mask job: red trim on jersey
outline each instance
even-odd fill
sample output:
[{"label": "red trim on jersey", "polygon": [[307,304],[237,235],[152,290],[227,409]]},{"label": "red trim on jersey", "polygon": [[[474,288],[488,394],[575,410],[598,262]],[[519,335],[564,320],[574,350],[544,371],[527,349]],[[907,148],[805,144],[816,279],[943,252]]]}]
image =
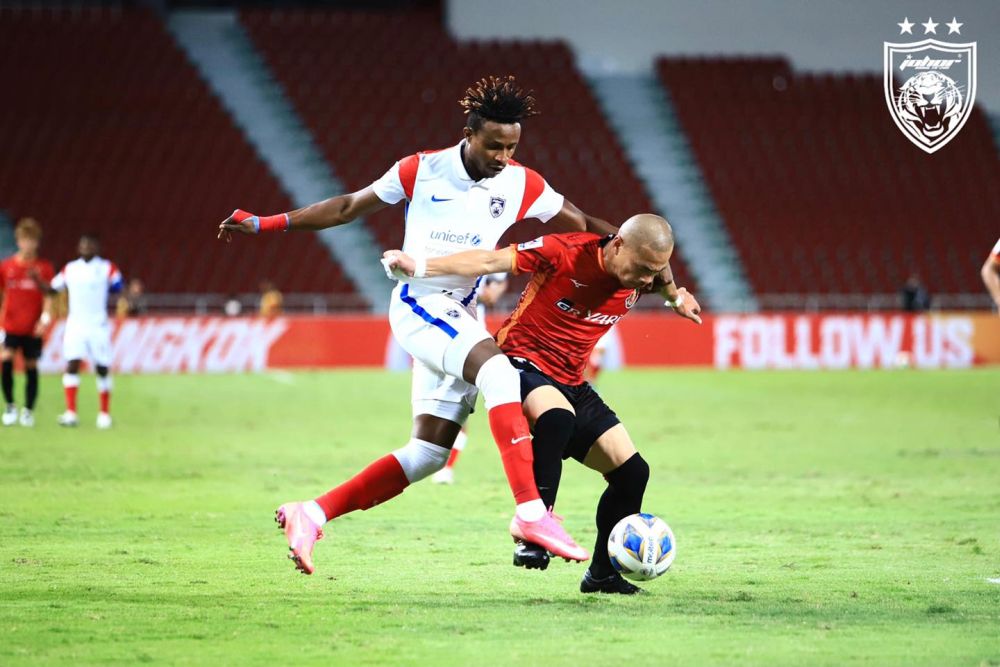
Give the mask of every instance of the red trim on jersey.
[{"label": "red trim on jersey", "polygon": [[399,165],[399,176],[405,195],[408,200],[412,200],[416,177],[420,159],[419,154],[414,154],[400,160]]},{"label": "red trim on jersey", "polygon": [[109,269],[108,278],[110,279],[114,273],[118,270],[115,264],[111,262],[109,262]]},{"label": "red trim on jersey", "polygon": [[535,171],[524,166],[525,176],[525,187],[521,205],[515,220],[522,220],[529,209],[537,200],[543,192],[545,183],[541,176]]}]

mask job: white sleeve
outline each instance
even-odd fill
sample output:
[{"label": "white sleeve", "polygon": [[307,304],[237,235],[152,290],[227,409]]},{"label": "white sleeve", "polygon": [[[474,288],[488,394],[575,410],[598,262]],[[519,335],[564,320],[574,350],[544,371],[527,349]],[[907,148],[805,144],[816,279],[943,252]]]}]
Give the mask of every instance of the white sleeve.
[{"label": "white sleeve", "polygon": [[998,240],[996,244],[993,248],[992,253],[995,256],[1000,257],[1000,240]]},{"label": "white sleeve", "polygon": [[544,223],[547,222],[561,211],[564,201],[564,196],[552,189],[546,181],[545,183],[542,192],[536,200],[531,205],[528,209],[524,217],[537,219]]},{"label": "white sleeve", "polygon": [[399,174],[399,162],[396,162],[384,175],[373,183],[372,187],[376,195],[386,204],[393,205],[404,199],[406,195],[401,182]]},{"label": "white sleeve", "polygon": [[66,289],[65,268],[58,272],[52,280],[50,284],[50,289],[57,291],[62,291]]}]

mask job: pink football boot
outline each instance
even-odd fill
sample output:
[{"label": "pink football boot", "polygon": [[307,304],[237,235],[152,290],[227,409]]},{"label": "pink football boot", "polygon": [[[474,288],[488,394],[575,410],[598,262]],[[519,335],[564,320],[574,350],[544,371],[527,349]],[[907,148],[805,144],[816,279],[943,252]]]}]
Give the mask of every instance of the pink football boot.
[{"label": "pink football boot", "polygon": [[297,569],[307,575],[312,574],[315,570],[312,560],[312,552],[315,542],[323,537],[322,529],[308,517],[301,502],[293,502],[282,505],[276,510],[275,519],[280,528],[284,529],[289,548],[288,558],[294,562]]},{"label": "pink football boot", "polygon": [[577,544],[561,525],[562,518],[554,514],[550,509],[540,520],[531,522],[522,520],[516,514],[510,525],[510,532],[515,541],[519,540],[540,545],[555,555],[567,560],[580,561],[585,561],[589,559],[589,553]]}]

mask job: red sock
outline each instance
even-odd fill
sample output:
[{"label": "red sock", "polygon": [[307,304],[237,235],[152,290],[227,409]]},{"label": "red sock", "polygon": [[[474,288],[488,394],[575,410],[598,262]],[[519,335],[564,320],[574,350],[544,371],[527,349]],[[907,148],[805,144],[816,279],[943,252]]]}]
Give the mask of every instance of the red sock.
[{"label": "red sock", "polygon": [[110,396],[110,391],[104,391],[99,393],[100,408],[100,412],[107,413],[109,412]]},{"label": "red sock", "polygon": [[499,449],[505,472],[511,489],[518,504],[533,500],[540,499],[533,473],[533,454],[529,428],[520,403],[507,403],[493,407],[488,413],[491,431]]},{"label": "red sock", "polygon": [[77,396],[78,386],[68,386],[64,388],[67,411],[76,412],[77,402]]},{"label": "red sock", "polygon": [[398,460],[391,454],[378,459],[352,478],[323,495],[315,499],[329,520],[346,513],[360,509],[366,510],[398,495],[410,484]]},{"label": "red sock", "polygon": [[450,451],[449,457],[446,463],[445,467],[449,468],[453,467],[461,451],[453,447]]}]

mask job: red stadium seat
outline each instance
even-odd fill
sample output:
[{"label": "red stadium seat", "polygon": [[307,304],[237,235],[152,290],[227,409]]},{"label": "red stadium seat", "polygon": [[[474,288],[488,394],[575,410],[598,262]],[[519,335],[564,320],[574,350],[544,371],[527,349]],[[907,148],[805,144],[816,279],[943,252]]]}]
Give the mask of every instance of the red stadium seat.
[{"label": "red stadium seat", "polygon": [[659,78],[670,94],[708,185],[757,293],[883,293],[898,290],[911,271],[918,271],[936,293],[978,292],[981,288],[977,270],[995,238],[1000,211],[1000,172],[997,151],[984,113],[977,107],[960,133],[949,145],[929,157],[903,137],[886,110],[881,77],[870,75],[797,74],[781,58],[661,58],[657,64]]},{"label": "red stadium seat", "polygon": [[241,238],[227,246],[215,240],[214,225],[237,205],[264,213],[291,209],[290,201],[153,13],[136,9],[48,9],[42,10],[0,10],[0,77],[4,92],[0,120],[0,206],[14,218],[30,215],[39,219],[45,229],[44,254],[60,262],[72,258],[80,233],[93,230],[103,238],[104,254],[119,263],[126,276],[141,276],[150,292],[255,292],[260,280],[270,278],[284,291],[354,293],[353,287],[315,235],[293,234],[257,241]]}]

